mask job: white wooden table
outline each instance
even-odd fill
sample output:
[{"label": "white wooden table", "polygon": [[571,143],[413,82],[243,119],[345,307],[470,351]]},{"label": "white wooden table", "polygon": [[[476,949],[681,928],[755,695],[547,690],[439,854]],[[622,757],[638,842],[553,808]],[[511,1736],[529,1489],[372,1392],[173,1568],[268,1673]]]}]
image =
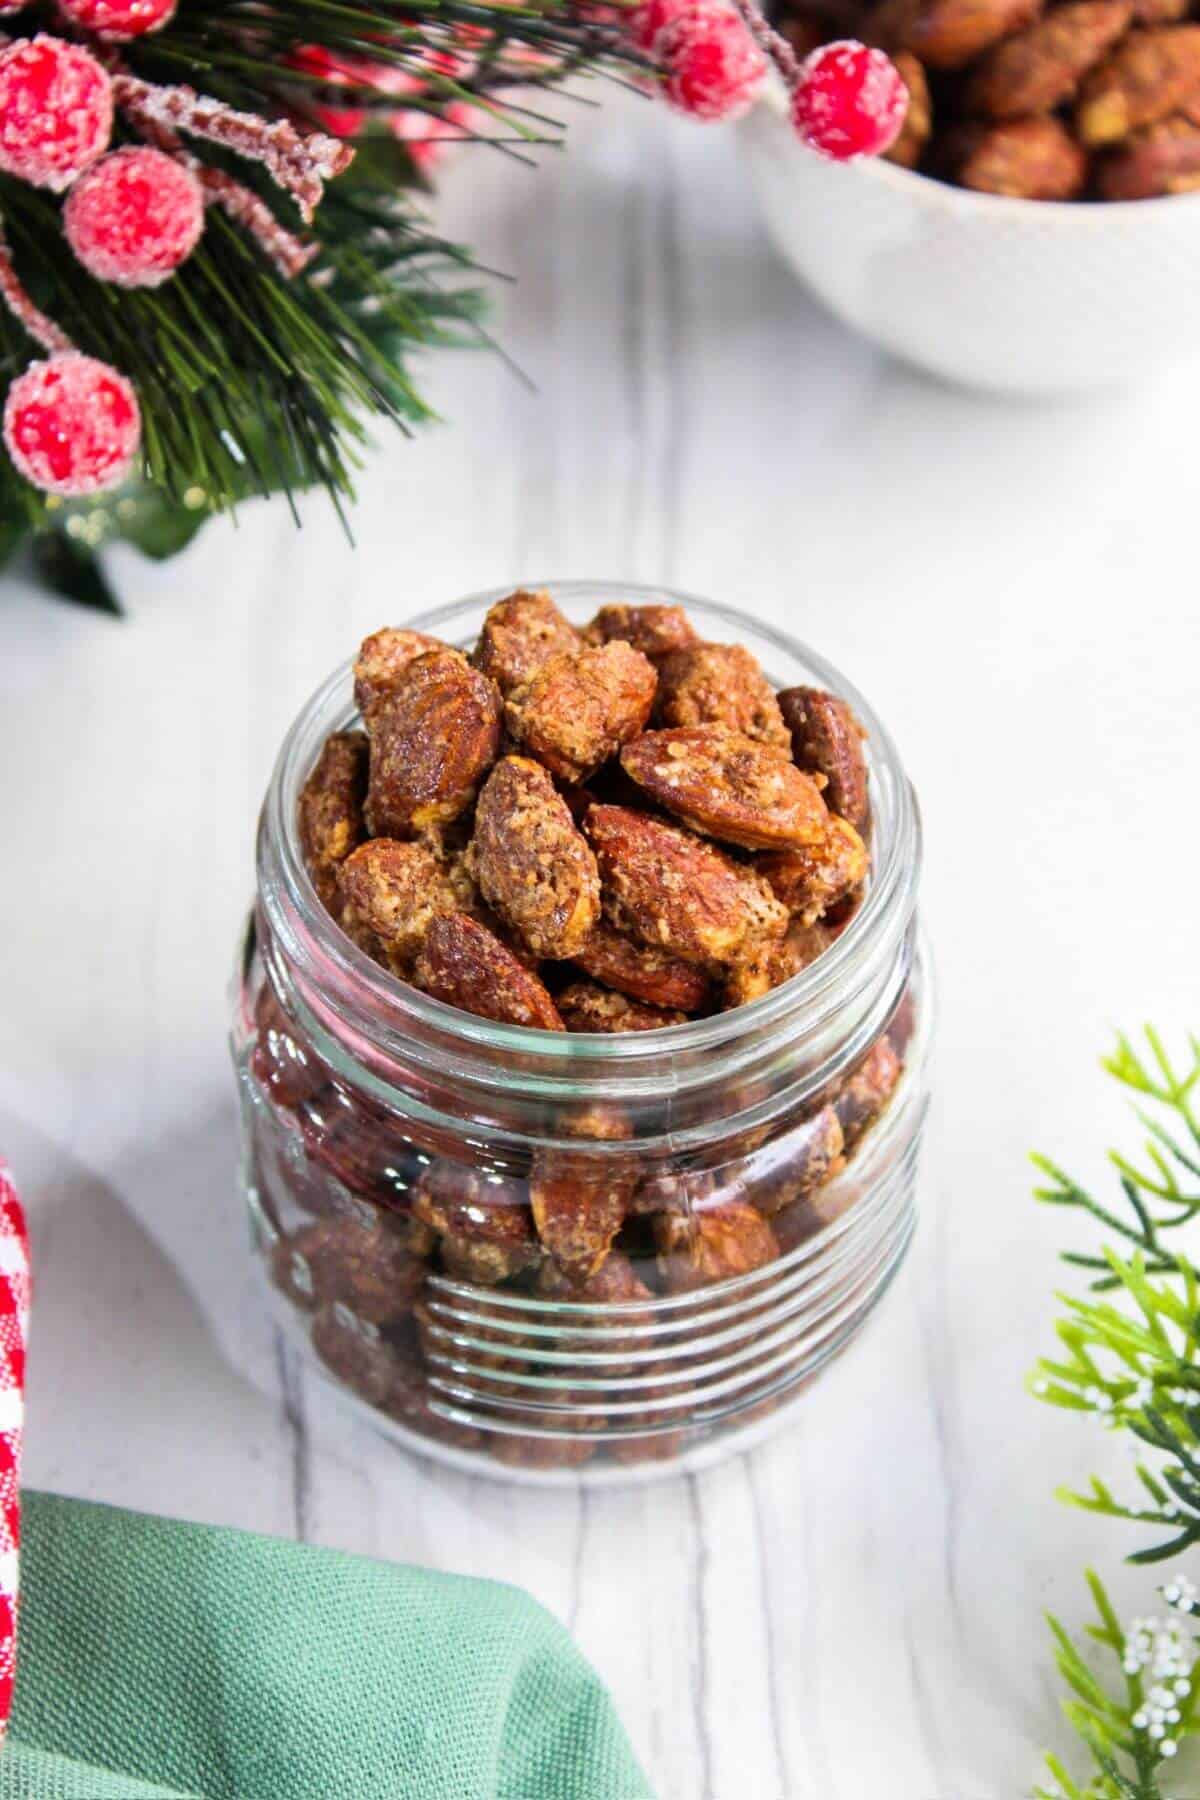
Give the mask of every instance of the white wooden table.
[{"label": "white wooden table", "polygon": [[[1060,1736],[1041,1609],[1082,1615],[1081,1567],[1097,1558],[1135,1611],[1152,1604],[1151,1581],[1120,1572],[1121,1533],[1056,1506],[1052,1486],[1117,1459],[1117,1446],[1023,1397],[1022,1374],[1048,1336],[1065,1220],[1031,1205],[1026,1149],[1038,1145],[1101,1180],[1103,1145],[1133,1130],[1095,1064],[1117,1023],[1200,1024],[1196,980],[1197,411],[1200,373],[1185,371],[1134,397],[1028,409],[943,390],[879,359],[814,310],[769,252],[730,141],[620,98],[580,120],[571,151],[530,175],[468,150],[444,184],[443,223],[520,280],[500,295],[499,334],[540,388],[534,397],[485,354],[435,360],[428,383],[449,424],[414,446],[390,443],[364,479],[352,553],[327,508],[314,503],[301,536],[275,504],[211,529],[167,572],[120,558],[132,618],[121,625],[52,603],[11,578],[0,593],[0,1138],[32,1205],[38,1267],[27,1477],[40,1486],[523,1583],[568,1623],[608,1681],[659,1796],[679,1800],[1010,1800],[1026,1792],[1039,1746]],[[283,1351],[256,1306],[234,1176],[234,1101],[224,1048],[226,974],[250,885],[253,818],[281,732],[316,681],[371,626],[493,582],[608,574],[693,587],[785,622],[853,674],[895,729],[922,793],[928,830],[927,905],[943,990],[937,1098],[918,1247],[875,1327],[782,1439],[713,1473],[626,1494],[540,1495],[409,1461],[339,1414]]]}]

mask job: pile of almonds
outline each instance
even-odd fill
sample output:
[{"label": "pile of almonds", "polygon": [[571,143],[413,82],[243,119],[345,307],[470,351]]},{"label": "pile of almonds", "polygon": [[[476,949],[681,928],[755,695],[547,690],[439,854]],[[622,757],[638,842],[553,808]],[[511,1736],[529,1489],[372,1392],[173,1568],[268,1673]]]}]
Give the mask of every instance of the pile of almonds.
[{"label": "pile of almonds", "polygon": [[778,694],[744,646],[703,642],[678,606],[608,604],[579,632],[545,592],[519,591],[492,606],[472,655],[410,630],[385,628],[363,642],[355,668],[355,695],[365,729],[331,735],[301,792],[299,827],[305,860],[320,899],[357,945],[403,980],[460,1009],[511,1025],[615,1034],[674,1024],[758,998],[811,963],[849,922],[868,876],[868,788],[862,729],[846,702],[823,690],[799,686]]},{"label": "pile of almonds", "polygon": [[800,56],[831,40],[854,34],[890,53],[910,93],[907,121],[886,159],[979,192],[1029,199],[1125,201],[1200,189],[1200,23],[1189,23],[1190,0],[945,0],[885,0],[863,7],[855,0],[783,0],[778,26]]}]

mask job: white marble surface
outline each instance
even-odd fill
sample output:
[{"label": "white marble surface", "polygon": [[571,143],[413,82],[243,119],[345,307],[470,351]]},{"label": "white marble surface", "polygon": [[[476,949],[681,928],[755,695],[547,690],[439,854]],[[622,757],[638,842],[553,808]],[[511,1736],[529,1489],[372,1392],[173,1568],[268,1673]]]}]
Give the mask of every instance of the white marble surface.
[{"label": "white marble surface", "polygon": [[[1150,1584],[1119,1572],[1120,1533],[1056,1507],[1052,1486],[1116,1456],[1113,1446],[1023,1397],[1023,1370],[1047,1339],[1064,1221],[1031,1205],[1026,1150],[1036,1144],[1095,1174],[1107,1139],[1132,1131],[1095,1065],[1114,1024],[1196,1025],[1196,511],[1197,370],[1127,398],[1027,409],[939,389],[877,358],[813,310],[770,253],[750,207],[733,145],[623,100],[581,117],[572,150],[532,176],[468,151],[445,186],[444,221],[520,280],[500,295],[500,335],[540,388],[534,397],[488,356],[442,356],[427,373],[449,427],[385,451],[364,479],[353,554],[320,504],[297,537],[282,507],[248,508],[238,527],[216,525],[167,573],[119,560],[132,617],[122,625],[56,605],[9,578],[0,593],[0,1137],[31,1202],[39,1273],[27,1478],[65,1491],[523,1582],[569,1625],[608,1681],[659,1796],[680,1800],[1016,1800],[1059,1726],[1040,1610],[1083,1611],[1079,1570],[1095,1557],[1140,1605]],[[468,1480],[398,1455],[337,1413],[283,1352],[255,1308],[234,1178],[234,1101],[225,1059],[225,978],[250,881],[252,821],[278,738],[304,695],[366,627],[495,581],[606,573],[692,586],[786,622],[854,675],[894,727],[923,795],[928,831],[927,906],[943,987],[937,1100],[918,1245],[873,1332],[813,1394],[798,1429],[715,1473],[622,1495],[544,1495]]]}]

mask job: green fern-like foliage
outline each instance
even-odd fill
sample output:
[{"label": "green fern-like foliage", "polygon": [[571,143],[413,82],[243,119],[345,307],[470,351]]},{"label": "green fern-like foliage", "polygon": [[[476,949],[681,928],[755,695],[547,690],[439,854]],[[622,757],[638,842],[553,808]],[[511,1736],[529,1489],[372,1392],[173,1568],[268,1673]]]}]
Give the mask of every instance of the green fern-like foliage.
[{"label": "green fern-like foliage", "polygon": [[[122,48],[125,67],[155,85],[187,85],[242,112],[320,123],[325,106],[353,107],[364,116],[354,162],[331,183],[310,227],[256,163],[207,143],[186,146],[254,190],[287,227],[317,241],[318,255],[302,276],[286,280],[248,232],[211,207],[204,238],[188,262],[159,289],[119,290],[93,280],[75,260],[62,235],[59,198],[0,176],[0,210],[18,274],[33,297],[83,350],[118,367],[137,387],[145,424],[141,478],[118,495],[66,505],[33,490],[0,457],[0,555],[31,535],[45,577],[100,605],[110,601],[91,564],[96,547],[116,536],[130,538],[151,556],[172,554],[208,516],[253,495],[284,491],[296,510],[304,490],[321,486],[342,508],[353,498],[355,473],[378,427],[412,431],[430,416],[410,373],[413,355],[436,345],[479,343],[480,286],[469,251],[444,241],[432,226],[420,174],[387,120],[402,108],[436,123],[449,107],[471,103],[470,134],[490,141],[493,154],[514,155],[563,135],[545,94],[568,78],[623,68],[619,33],[579,0],[541,0],[511,6],[435,0],[398,4],[335,0],[182,0],[167,28]],[[0,315],[0,377],[5,383],[39,352],[13,317]],[[413,84],[399,95],[356,83],[353,71],[365,63],[397,71]],[[337,59],[338,84],[310,71],[300,46],[313,46]],[[15,21],[21,32],[55,28],[52,12],[31,7]],[[126,121],[114,141],[136,137]]]},{"label": "green fern-like foliage", "polygon": [[1031,1392],[1046,1403],[1093,1420],[1108,1431],[1129,1433],[1139,1447],[1132,1494],[1121,1495],[1096,1476],[1084,1492],[1059,1490],[1065,1502],[1138,1528],[1141,1541],[1127,1555],[1132,1564],[1173,1564],[1160,1590],[1168,1611],[1121,1626],[1097,1576],[1088,1576],[1099,1619],[1086,1633],[1116,1661],[1120,1682],[1096,1672],[1080,1645],[1056,1619],[1050,1621],[1059,1669],[1070,1691],[1064,1711],[1089,1754],[1093,1772],[1081,1785],[1056,1756],[1047,1757],[1047,1781],[1034,1790],[1039,1800],[1171,1800],[1182,1791],[1171,1782],[1180,1750],[1199,1730],[1193,1620],[1200,1612],[1200,1595],[1178,1561],[1200,1541],[1200,1282],[1183,1235],[1200,1212],[1200,1042],[1192,1038],[1185,1061],[1172,1058],[1158,1034],[1148,1027],[1144,1052],[1123,1037],[1104,1066],[1133,1097],[1146,1135],[1139,1159],[1112,1152],[1118,1197],[1103,1202],[1043,1156],[1033,1159],[1048,1181],[1036,1194],[1042,1203],[1076,1211],[1100,1224],[1114,1241],[1064,1253],[1063,1262],[1089,1276],[1086,1295],[1061,1294],[1056,1353],[1040,1359],[1030,1377]]}]

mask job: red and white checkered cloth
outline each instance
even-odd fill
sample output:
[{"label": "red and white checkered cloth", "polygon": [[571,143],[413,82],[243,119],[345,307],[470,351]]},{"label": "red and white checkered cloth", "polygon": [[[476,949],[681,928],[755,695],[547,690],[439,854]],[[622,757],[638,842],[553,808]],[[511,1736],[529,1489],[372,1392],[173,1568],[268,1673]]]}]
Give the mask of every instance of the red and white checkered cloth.
[{"label": "red and white checkered cloth", "polygon": [[0,1741],[10,1716],[15,1675],[20,1527],[20,1470],[24,1414],[25,1366],[31,1287],[29,1247],[25,1215],[6,1165],[0,1159]]}]

